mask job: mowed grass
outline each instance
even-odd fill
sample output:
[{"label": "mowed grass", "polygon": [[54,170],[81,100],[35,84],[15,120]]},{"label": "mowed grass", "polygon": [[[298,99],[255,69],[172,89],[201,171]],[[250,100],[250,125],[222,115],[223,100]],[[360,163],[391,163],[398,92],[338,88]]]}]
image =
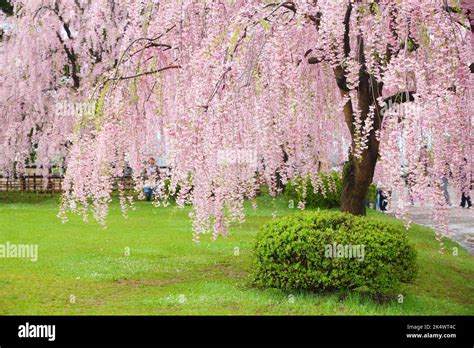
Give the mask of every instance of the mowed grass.
[{"label": "mowed grass", "polygon": [[[145,202],[138,202],[136,210],[130,212],[128,220],[123,218],[117,204],[112,204],[107,229],[103,229],[94,222],[84,223],[80,217],[72,216],[65,225],[56,217],[58,210],[57,197],[33,203],[0,203],[0,243],[35,244],[39,245],[39,257],[37,263],[27,259],[0,258],[0,315],[298,315],[474,315],[474,259],[459,244],[445,240],[447,251],[441,255],[432,230],[414,225],[409,232],[409,238],[418,251],[419,274],[413,283],[404,285],[402,291],[403,301],[396,300],[380,304],[361,294],[295,292],[290,293],[274,289],[256,289],[249,283],[252,249],[256,233],[261,226],[272,218],[272,212],[276,210],[278,216],[295,213],[296,209],[289,209],[286,201],[260,198],[258,210],[246,207],[247,219],[242,225],[233,227],[229,237],[212,241],[205,235],[199,243],[192,242],[191,222],[188,217],[191,208],[180,209],[176,207],[156,208]],[[379,213],[370,212],[371,216],[382,219],[392,219]],[[459,256],[453,256],[452,247],[459,248]]]}]

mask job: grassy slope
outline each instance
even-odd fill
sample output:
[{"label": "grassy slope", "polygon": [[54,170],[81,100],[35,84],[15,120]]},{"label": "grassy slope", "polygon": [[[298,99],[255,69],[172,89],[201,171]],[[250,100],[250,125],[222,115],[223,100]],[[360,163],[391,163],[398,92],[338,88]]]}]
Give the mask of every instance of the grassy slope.
[{"label": "grassy slope", "polygon": [[[294,293],[294,303],[288,301],[288,294],[278,290],[257,290],[248,285],[247,277],[253,241],[259,227],[270,218],[275,207],[280,215],[292,213],[296,210],[287,208],[285,202],[262,199],[258,210],[247,209],[247,221],[241,226],[233,228],[231,236],[214,242],[205,237],[199,244],[193,243],[188,213],[190,209],[156,208],[142,202],[137,203],[138,210],[131,212],[128,220],[123,219],[116,204],[112,208],[107,229],[103,230],[94,223],[84,224],[80,218],[73,216],[70,222],[64,225],[56,218],[57,204],[55,200],[26,204],[0,203],[0,245],[6,242],[39,245],[39,260],[35,263],[25,259],[0,259],[0,314],[28,315],[147,314],[294,314],[357,315],[474,314],[474,259],[461,248],[458,257],[448,253],[441,255],[432,230],[417,226],[412,227],[409,235],[419,254],[420,273],[414,283],[403,288],[404,301],[379,304],[355,294],[343,298],[336,294]],[[448,250],[458,245],[454,242],[446,241]],[[384,219],[390,218],[372,211],[371,215]],[[76,296],[76,303],[69,303],[70,295]],[[123,250],[130,247],[130,256],[126,257]],[[234,256],[236,246],[241,253]]]}]

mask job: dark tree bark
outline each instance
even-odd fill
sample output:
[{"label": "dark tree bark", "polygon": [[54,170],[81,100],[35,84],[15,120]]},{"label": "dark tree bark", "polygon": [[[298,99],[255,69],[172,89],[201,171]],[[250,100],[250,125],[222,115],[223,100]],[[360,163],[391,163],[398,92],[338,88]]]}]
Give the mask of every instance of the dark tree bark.
[{"label": "dark tree bark", "polygon": [[[361,65],[359,73],[359,83],[357,87],[357,92],[358,104],[361,113],[360,117],[363,122],[368,118],[370,107],[374,107],[374,113],[373,128],[369,135],[367,147],[362,153],[360,157],[353,156],[352,152],[349,155],[349,160],[345,165],[343,171],[342,196],[341,199],[341,210],[355,215],[365,215],[366,212],[365,203],[369,187],[372,182],[379,151],[379,141],[376,139],[375,132],[380,129],[382,122],[382,113],[376,99],[382,94],[383,84],[376,81],[375,77],[367,73],[365,62],[364,45],[363,39],[360,35],[357,39],[357,46],[359,49],[358,61]],[[344,113],[345,121],[350,131],[352,142],[351,151],[355,149],[357,136],[354,124],[354,114],[351,100],[344,107]],[[346,76],[347,73],[342,66],[338,66],[334,70],[336,81],[343,97],[347,96],[349,92],[347,85]],[[349,22],[353,6],[349,5],[346,11],[344,23],[345,27],[344,48],[345,57],[348,57],[350,52],[349,31]]]},{"label": "dark tree bark", "polygon": [[[382,89],[382,85],[376,82],[374,77],[367,74],[361,70],[360,79],[358,90],[358,104],[361,111],[361,119],[364,120],[368,117],[370,107],[375,105],[374,125],[368,139],[368,147],[362,152],[360,157],[357,158],[351,154],[343,169],[343,176],[341,206],[341,210],[355,215],[366,215],[365,203],[369,187],[372,182],[379,151],[379,142],[375,136],[375,131],[380,129],[382,120],[381,111],[375,100],[380,94]],[[350,130],[352,141],[352,149],[354,149],[356,136],[354,126],[354,116],[352,106],[350,102],[347,103],[344,109],[346,123]],[[343,94],[348,93],[343,91]]]}]

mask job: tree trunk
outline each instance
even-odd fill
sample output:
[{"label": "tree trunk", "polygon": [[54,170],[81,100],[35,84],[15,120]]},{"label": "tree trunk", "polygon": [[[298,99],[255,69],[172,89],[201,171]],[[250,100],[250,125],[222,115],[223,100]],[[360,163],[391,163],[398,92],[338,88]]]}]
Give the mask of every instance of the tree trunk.
[{"label": "tree trunk", "polygon": [[[357,60],[361,65],[359,72],[359,83],[355,90],[357,93],[358,108],[360,111],[360,120],[364,123],[367,119],[372,106],[374,110],[374,114],[372,128],[368,137],[367,148],[364,150],[359,158],[354,157],[352,152],[355,148],[357,135],[354,124],[354,112],[351,100],[346,103],[344,107],[344,117],[352,138],[352,147],[349,157],[349,161],[345,164],[343,172],[342,194],[341,201],[341,210],[355,215],[365,215],[366,211],[365,205],[369,187],[372,182],[379,151],[379,142],[375,134],[381,127],[383,115],[382,111],[377,101],[382,95],[383,83],[376,80],[375,76],[368,74],[367,69],[364,48],[364,41],[362,35],[356,37],[358,50],[357,55]],[[347,72],[341,64],[334,68],[334,73],[337,85],[340,89],[341,95],[345,98],[349,97],[350,90],[347,83]],[[349,59],[351,49],[349,32],[350,28],[350,20],[352,9],[350,2],[345,12],[344,25],[345,29],[344,36],[344,56]],[[387,45],[387,50],[388,60],[390,60],[391,51]]]},{"label": "tree trunk", "polygon": [[342,194],[341,201],[341,210],[355,215],[366,215],[366,201],[368,190],[373,178],[376,163],[376,159],[372,158],[368,152],[365,153],[367,154],[360,159],[356,159],[351,156],[350,160],[345,164],[343,172]]},{"label": "tree trunk", "polygon": [[[362,37],[358,37],[359,58],[364,68],[360,69],[357,93],[358,105],[360,112],[360,118],[364,123],[368,117],[370,108],[374,107],[373,127],[368,136],[367,149],[364,150],[359,158],[354,157],[352,153],[356,146],[355,140],[357,137],[354,122],[354,115],[352,103],[349,100],[344,107],[344,117],[352,138],[352,147],[348,162],[344,165],[343,176],[341,206],[341,210],[355,215],[365,215],[366,211],[366,200],[369,187],[372,182],[379,152],[379,142],[374,133],[381,128],[382,118],[381,108],[376,101],[382,92],[383,84],[376,81],[375,77],[367,73],[365,69],[365,62]],[[343,97],[347,97],[349,92],[346,86],[345,75],[346,73],[342,67],[335,68],[335,75]]]},{"label": "tree trunk", "polygon": [[[366,200],[369,187],[372,182],[379,152],[379,142],[375,135],[375,130],[380,130],[382,119],[379,108],[373,97],[373,92],[369,86],[368,79],[374,79],[370,76],[365,76],[360,79],[358,94],[358,104],[361,111],[361,119],[366,121],[369,111],[369,107],[374,105],[376,110],[373,124],[373,128],[368,137],[368,148],[364,150],[359,158],[354,157],[352,153],[349,154],[349,161],[345,164],[343,172],[342,194],[341,201],[341,210],[355,215],[365,215],[366,211]],[[355,147],[355,139],[356,137],[353,122],[353,112],[351,103],[349,102],[344,109],[346,122],[349,128],[352,138],[352,152]]]},{"label": "tree trunk", "polygon": [[[355,147],[355,140],[357,136],[354,125],[354,114],[351,99],[344,105],[344,117],[352,138],[352,147],[348,162],[344,165],[341,204],[341,210],[355,215],[366,215],[365,205],[369,187],[372,182],[379,153],[379,142],[374,134],[381,129],[383,117],[382,109],[377,100],[382,96],[383,84],[367,71],[364,49],[364,41],[362,35],[357,35],[356,44],[357,49],[356,58],[360,65],[358,87],[352,90],[357,92],[357,104],[360,111],[360,120],[364,123],[367,119],[372,106],[374,113],[372,128],[368,137],[367,149],[363,151],[360,158],[356,158],[351,154]],[[350,41],[350,19],[352,11],[352,2],[348,3],[344,19],[344,45],[343,49],[345,58],[350,59],[351,48]],[[346,69],[342,64],[334,67],[334,75],[342,96],[348,99],[350,92],[348,86]],[[385,111],[392,104],[413,101],[413,91],[405,94],[397,94],[385,99]],[[393,49],[387,44],[385,59],[387,63],[391,60]],[[315,64],[321,60],[313,60],[309,64]]]}]

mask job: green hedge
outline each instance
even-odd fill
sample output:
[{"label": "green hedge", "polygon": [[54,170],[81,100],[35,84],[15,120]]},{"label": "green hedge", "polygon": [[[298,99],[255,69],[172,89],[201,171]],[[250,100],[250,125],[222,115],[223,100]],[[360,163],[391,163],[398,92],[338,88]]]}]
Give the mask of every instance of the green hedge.
[{"label": "green hedge", "polygon": [[259,232],[254,251],[254,265],[252,275],[254,284],[258,286],[284,289],[329,290],[339,289],[354,290],[377,294],[395,294],[401,283],[412,280],[416,272],[416,252],[412,246],[408,244],[407,232],[397,225],[365,217],[359,217],[338,212],[321,211],[301,213],[272,221]]}]

